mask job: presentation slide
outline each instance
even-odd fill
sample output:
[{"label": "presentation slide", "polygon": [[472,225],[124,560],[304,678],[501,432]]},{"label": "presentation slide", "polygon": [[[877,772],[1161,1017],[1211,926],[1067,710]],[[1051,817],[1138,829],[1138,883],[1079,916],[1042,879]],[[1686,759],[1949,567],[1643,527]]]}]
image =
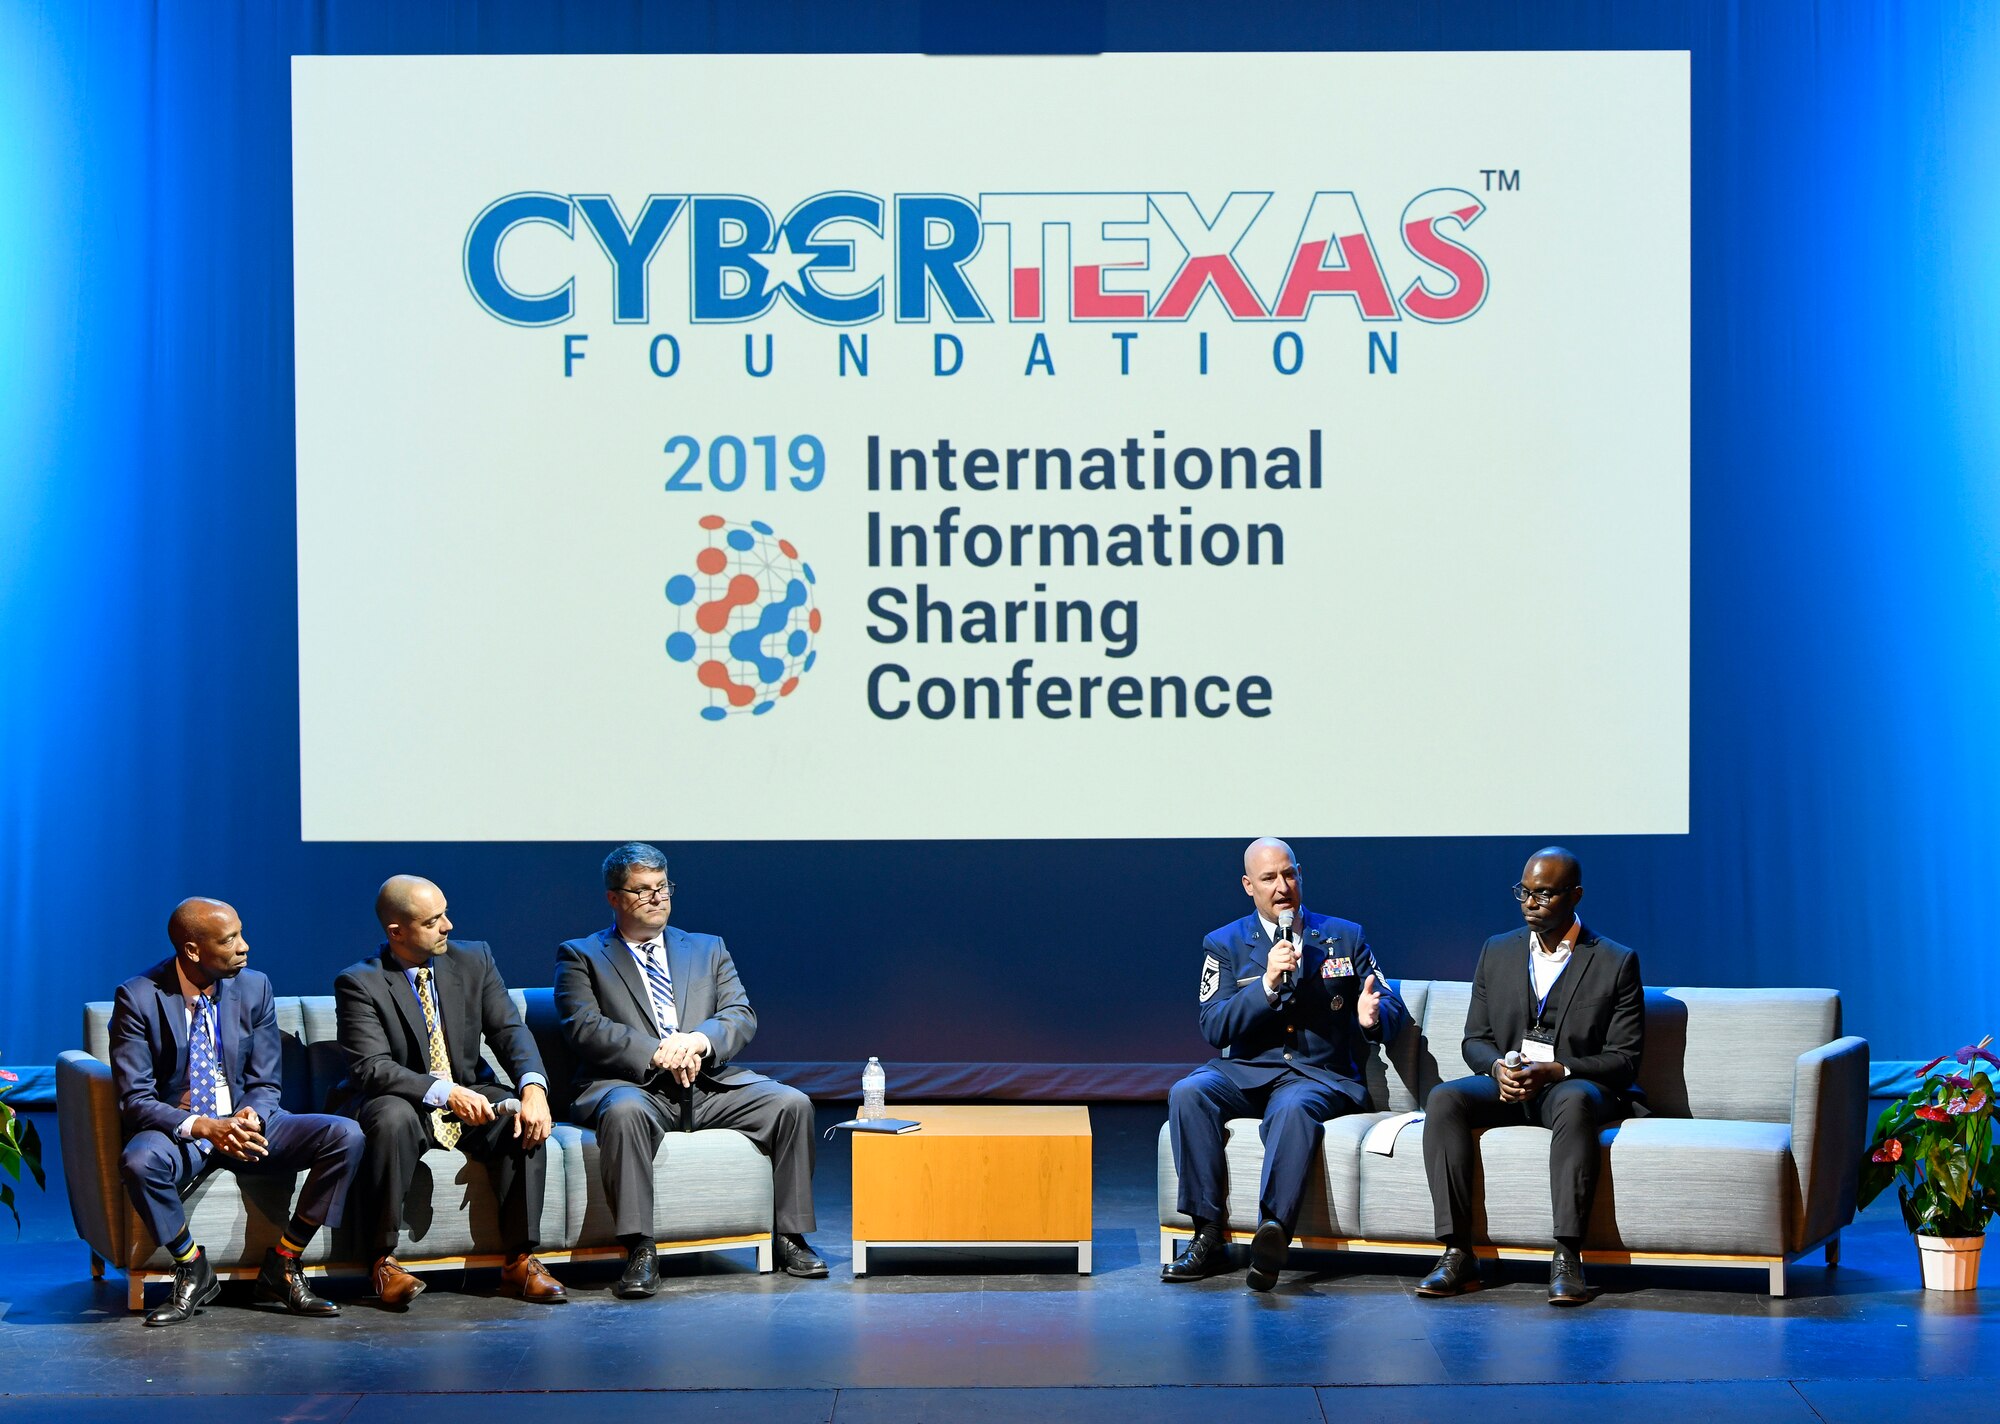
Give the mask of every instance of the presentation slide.
[{"label": "presentation slide", "polygon": [[1076,58],[739,56],[297,57],[293,71],[301,828],[307,840],[784,840],[1176,837],[1677,834],[1687,831],[1689,559],[1689,71],[1686,53],[1122,54]]}]

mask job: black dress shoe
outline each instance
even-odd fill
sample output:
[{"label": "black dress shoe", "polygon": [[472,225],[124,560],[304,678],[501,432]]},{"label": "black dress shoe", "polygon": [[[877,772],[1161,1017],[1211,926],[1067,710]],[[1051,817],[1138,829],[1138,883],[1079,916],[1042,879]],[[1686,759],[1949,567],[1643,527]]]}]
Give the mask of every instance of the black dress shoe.
[{"label": "black dress shoe", "polygon": [[1447,1247],[1432,1271],[1417,1284],[1416,1294],[1429,1297],[1447,1297],[1463,1293],[1479,1281],[1479,1267],[1477,1258],[1471,1251],[1456,1247]]},{"label": "black dress shoe", "polygon": [[316,1317],[332,1317],[340,1314],[337,1305],[315,1294],[308,1284],[299,1258],[283,1255],[274,1248],[268,1248],[257,1279],[256,1296],[259,1300],[276,1300],[290,1313],[296,1315]]},{"label": "black dress shoe", "polygon": [[1228,1271],[1230,1267],[1226,1240],[1220,1232],[1198,1231],[1172,1262],[1162,1267],[1161,1276],[1162,1281],[1176,1283],[1196,1281]]},{"label": "black dress shoe", "polygon": [[1246,1282],[1252,1290],[1268,1291],[1274,1287],[1284,1264],[1289,1246],[1289,1233],[1276,1220],[1265,1220],[1260,1225],[1251,1242],[1251,1262]]},{"label": "black dress shoe", "polygon": [[659,1283],[655,1243],[644,1241],[628,1249],[627,1262],[619,1280],[613,1289],[613,1294],[619,1298],[632,1299],[651,1297],[657,1292]]},{"label": "black dress shoe", "polygon": [[176,1265],[168,1299],[146,1316],[144,1323],[149,1326],[163,1326],[179,1324],[192,1317],[199,1307],[213,1301],[219,1293],[220,1283],[203,1250],[197,1247],[197,1253],[189,1262]]},{"label": "black dress shoe", "polygon": [[827,1264],[813,1250],[801,1234],[774,1234],[773,1247],[778,1266],[787,1273],[801,1278],[824,1278],[829,1274]]},{"label": "black dress shoe", "polygon": [[1559,1248],[1552,1257],[1548,1303],[1558,1306],[1576,1306],[1586,1303],[1592,1296],[1586,1281],[1580,1257]]}]

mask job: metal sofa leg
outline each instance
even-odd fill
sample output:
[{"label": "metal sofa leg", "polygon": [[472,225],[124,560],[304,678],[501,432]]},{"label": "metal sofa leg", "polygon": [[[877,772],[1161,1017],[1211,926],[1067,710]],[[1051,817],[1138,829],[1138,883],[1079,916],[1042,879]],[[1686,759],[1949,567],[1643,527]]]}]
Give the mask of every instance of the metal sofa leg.
[{"label": "metal sofa leg", "polygon": [[1774,1298],[1783,1298],[1786,1293],[1786,1265],[1782,1258],[1770,1265],[1769,1294]]},{"label": "metal sofa leg", "polygon": [[1176,1238],[1163,1229],[1160,1235],[1160,1263],[1163,1267],[1172,1264],[1175,1254]]},{"label": "metal sofa leg", "polygon": [[145,1279],[143,1272],[128,1272],[127,1291],[127,1301],[128,1309],[135,1313],[143,1309],[144,1301]]},{"label": "metal sofa leg", "polygon": [[1836,1233],[1824,1244],[1824,1257],[1826,1265],[1831,1268],[1839,1266],[1840,1258],[1840,1235]]},{"label": "metal sofa leg", "polygon": [[89,1255],[90,1265],[90,1273],[93,1280],[102,1280],[105,1275],[106,1264],[103,1258],[93,1251]]},{"label": "metal sofa leg", "polygon": [[773,1259],[774,1251],[772,1238],[766,1237],[756,1248],[757,1269],[761,1273],[768,1274],[772,1272],[774,1267]]}]

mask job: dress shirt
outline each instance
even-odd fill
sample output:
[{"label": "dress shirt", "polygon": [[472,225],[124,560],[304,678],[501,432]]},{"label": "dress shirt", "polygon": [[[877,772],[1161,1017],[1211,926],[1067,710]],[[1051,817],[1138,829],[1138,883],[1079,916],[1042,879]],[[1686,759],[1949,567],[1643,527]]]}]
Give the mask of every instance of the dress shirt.
[{"label": "dress shirt", "polygon": [[[658,937],[640,942],[625,940],[621,935],[621,941],[626,944],[638,964],[643,981],[648,977],[649,955],[658,954],[661,972],[667,976],[671,988],[671,975],[664,952],[663,937]],[[662,1039],[677,1031],[678,1002],[668,1010],[668,1022],[659,1023],[659,1007],[655,1004],[649,980],[646,1005]]]},{"label": "dress shirt", "polygon": [[[213,1043],[215,1049],[217,1112],[219,1119],[232,1115],[232,1097],[226,1074],[222,1069],[222,1058],[219,1041],[219,1023],[215,1015],[220,1009],[215,1004],[212,989],[206,992],[198,988],[188,979],[180,957],[176,955],[175,966],[182,997],[184,1013],[184,1038],[190,1045],[190,1071],[192,1064],[192,1036],[197,999],[207,996],[211,1003],[210,1027],[215,1036]],[[193,1140],[192,1127],[198,1115],[191,1112],[176,1129],[175,1136],[183,1141]],[[184,1109],[191,1107],[191,1084],[184,1090],[177,1105]]]}]

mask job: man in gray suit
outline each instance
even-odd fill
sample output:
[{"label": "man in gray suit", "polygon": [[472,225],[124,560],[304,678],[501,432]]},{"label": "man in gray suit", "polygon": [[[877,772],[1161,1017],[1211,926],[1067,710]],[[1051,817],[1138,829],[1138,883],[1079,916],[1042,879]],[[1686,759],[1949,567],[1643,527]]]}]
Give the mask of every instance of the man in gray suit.
[{"label": "man in gray suit", "polygon": [[606,1188],[618,1237],[629,1255],[615,1293],[626,1299],[653,1295],[658,1285],[654,1230],[653,1160],[666,1131],[675,1127],[737,1129],[772,1159],[774,1179],[774,1253],[785,1271],[799,1277],[825,1277],[828,1269],[803,1237],[815,1224],[811,1193],[814,1151],[812,1106],[806,1094],[731,1063],[755,1033],[756,1017],[721,938],[668,927],[673,889],[663,854],[653,846],[635,842],[616,848],[603,863],[604,882],[615,923],[596,934],[562,943],[557,953],[555,996],[564,1036],[577,1057],[573,1114],[597,1133]]}]

